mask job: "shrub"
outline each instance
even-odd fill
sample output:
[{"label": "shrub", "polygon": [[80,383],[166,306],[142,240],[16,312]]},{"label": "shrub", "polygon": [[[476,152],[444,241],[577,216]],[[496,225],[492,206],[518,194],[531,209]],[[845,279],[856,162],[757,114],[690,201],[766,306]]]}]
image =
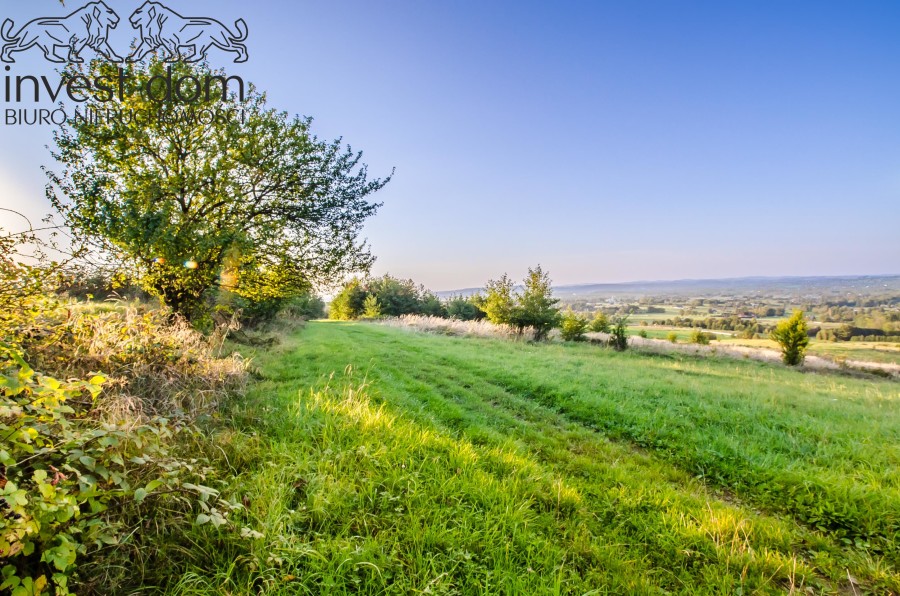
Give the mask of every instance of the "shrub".
[{"label": "shrub", "polygon": [[[56,594],[68,594],[70,588],[95,582],[106,593],[139,576],[127,572],[130,557],[140,552],[139,559],[149,566],[161,547],[136,531],[142,528],[150,534],[179,527],[186,532],[199,510],[198,521],[208,520],[223,526],[228,512],[241,506],[220,500],[217,491],[204,486],[211,472],[198,460],[177,457],[175,436],[189,429],[163,418],[115,423],[97,420],[94,405],[108,380],[97,374],[88,379],[63,382],[34,371],[15,348],[0,347],[0,436],[4,437],[0,451],[0,496],[6,509],[0,520],[0,558],[5,560],[0,588],[15,594],[39,594],[52,587]],[[155,519],[157,523],[144,525],[146,519]]]},{"label": "shrub", "polygon": [[370,296],[377,300],[379,316],[394,317],[410,314],[418,314],[442,317],[448,315],[445,307],[439,298],[433,293],[409,279],[398,279],[388,275],[377,278],[369,278],[364,280],[354,279],[346,284],[338,295],[332,300],[329,310],[330,319],[351,320],[364,316],[368,318],[378,318],[366,313],[366,301]]},{"label": "shrub", "polygon": [[699,328],[694,330],[691,334],[690,339],[691,343],[702,345],[708,345],[710,342],[710,335]]},{"label": "shrub", "polygon": [[569,310],[563,314],[561,324],[561,336],[564,341],[585,341],[585,332],[588,326],[588,320],[581,315]]},{"label": "shrub", "polygon": [[376,319],[381,318],[382,312],[377,298],[374,294],[370,294],[365,298],[364,304],[363,317],[369,319]]},{"label": "shrub", "polygon": [[334,297],[329,306],[329,318],[339,320],[350,320],[358,318],[363,313],[365,300],[367,295],[362,286],[361,281],[357,279],[353,279],[345,285],[339,293]]},{"label": "shrub", "polygon": [[281,311],[288,317],[308,320],[325,318],[326,313],[325,308],[325,304],[321,298],[315,294],[310,292],[290,299]]},{"label": "shrub", "polygon": [[590,331],[595,332],[610,333],[610,326],[608,318],[603,312],[598,312],[595,316],[590,325]]},{"label": "shrub", "polygon": [[446,313],[449,318],[464,321],[476,321],[485,318],[485,313],[476,303],[476,296],[468,299],[459,296],[453,296],[446,303]]},{"label": "shrub", "polygon": [[807,324],[802,311],[797,309],[789,319],[779,323],[771,333],[771,338],[781,346],[783,362],[790,366],[796,366],[803,362],[809,341]]},{"label": "shrub", "polygon": [[514,282],[505,273],[497,280],[489,280],[486,285],[485,292],[485,296],[482,308],[486,314],[486,318],[492,323],[499,325],[511,325],[515,306]]},{"label": "shrub", "polygon": [[678,335],[676,332],[672,331],[673,332],[668,333],[667,337],[668,341],[674,344],[678,342]]},{"label": "shrub", "polygon": [[646,330],[642,329],[638,332],[638,336],[645,339],[648,338],[648,334]]},{"label": "shrub", "polygon": [[538,265],[535,269],[530,268],[524,282],[524,288],[516,303],[510,323],[522,330],[530,326],[534,331],[534,341],[540,341],[546,338],[551,330],[559,325],[560,321],[559,310],[556,305],[560,301],[552,297],[552,283],[548,274]]},{"label": "shrub", "polygon": [[611,347],[618,351],[622,351],[626,350],[628,346],[627,317],[619,317],[614,321],[610,330],[609,345]]}]

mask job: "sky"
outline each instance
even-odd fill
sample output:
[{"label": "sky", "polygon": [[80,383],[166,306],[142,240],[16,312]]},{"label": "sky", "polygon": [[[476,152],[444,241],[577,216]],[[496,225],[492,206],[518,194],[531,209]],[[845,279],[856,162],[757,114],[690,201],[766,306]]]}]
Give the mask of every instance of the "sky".
[{"label": "sky", "polygon": [[[377,261],[372,273],[410,278],[435,290],[475,287],[505,272],[518,279],[539,262],[557,284],[667,279],[797,275],[900,274],[900,3],[893,1],[842,2],[598,1],[583,2],[367,0],[236,1],[168,0],[166,4],[186,16],[212,16],[228,24],[241,17],[249,24],[249,62],[233,66],[227,53],[211,51],[212,62],[257,84],[273,107],[314,118],[313,130],[322,138],[340,138],[362,152],[372,177],[396,170],[393,180],[375,196],[384,205],[364,229]],[[42,164],[51,167],[49,127],[10,127],[0,121],[0,207],[15,208],[38,220],[51,209],[43,196]],[[63,10],[55,0],[0,1],[0,16],[21,23],[39,16],[62,15],[81,4],[68,0]],[[10,74],[53,73],[37,49],[19,54]],[[143,0],[105,0],[124,19],[113,37],[127,48],[131,32],[126,19]],[[15,227],[0,211],[0,226]]]}]

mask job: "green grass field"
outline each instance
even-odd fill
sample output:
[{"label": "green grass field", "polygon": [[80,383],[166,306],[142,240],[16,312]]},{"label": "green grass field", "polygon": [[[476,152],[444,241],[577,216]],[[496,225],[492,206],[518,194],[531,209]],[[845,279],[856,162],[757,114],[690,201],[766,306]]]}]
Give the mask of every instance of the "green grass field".
[{"label": "green grass field", "polygon": [[240,543],[224,540],[208,526],[200,564],[183,575],[174,593],[371,594],[635,594],[900,593],[900,384],[802,373],[756,362],[618,353],[588,345],[546,345],[428,335],[370,324],[314,322],[274,347],[255,354],[260,378],[249,396],[229,409],[233,430],[221,435],[222,457],[237,475],[232,487],[248,507],[247,524],[260,533]]}]

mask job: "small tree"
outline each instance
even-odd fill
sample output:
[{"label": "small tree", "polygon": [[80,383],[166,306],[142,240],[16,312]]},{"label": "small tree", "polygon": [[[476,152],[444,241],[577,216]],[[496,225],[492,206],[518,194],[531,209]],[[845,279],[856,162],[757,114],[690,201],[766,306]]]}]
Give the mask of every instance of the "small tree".
[{"label": "small tree", "polygon": [[339,320],[350,320],[358,318],[364,311],[364,303],[367,296],[358,279],[353,279],[345,285],[341,291],[334,298],[331,302],[329,308],[329,318]]},{"label": "small tree", "polygon": [[585,337],[585,332],[588,326],[588,320],[581,315],[568,309],[562,316],[561,329],[561,335],[563,340],[568,341],[584,341]]},{"label": "small tree", "polygon": [[432,292],[421,287],[420,292],[419,313],[428,316],[447,318],[447,309],[440,299]]},{"label": "small tree", "polygon": [[806,350],[809,343],[808,327],[802,311],[797,309],[789,319],[779,323],[771,333],[771,338],[781,346],[783,360],[786,365],[795,366],[803,362]]},{"label": "small tree", "polygon": [[590,325],[590,331],[595,332],[610,333],[610,326],[608,318],[604,312],[598,312],[595,316]]},{"label": "small tree", "polygon": [[552,283],[547,272],[546,274],[539,265],[533,269],[529,268],[527,276],[524,281],[524,290],[518,301],[514,311],[512,323],[521,331],[531,326],[534,330],[534,340],[540,341],[546,338],[550,331],[560,323],[560,311],[555,305],[560,301],[552,297]]},{"label": "small tree", "polygon": [[610,330],[609,345],[611,347],[618,351],[623,351],[627,349],[628,345],[628,334],[627,329],[628,317],[619,317],[614,322]]},{"label": "small tree", "polygon": [[707,345],[710,343],[710,339],[709,334],[705,333],[702,329],[698,328],[692,332],[690,340],[694,343],[701,345]]},{"label": "small tree", "polygon": [[449,299],[446,304],[446,313],[449,318],[465,321],[476,320],[482,320],[485,316],[485,312],[480,308],[476,302],[476,298],[481,298],[477,295],[467,299],[460,296],[455,296]]},{"label": "small tree", "polygon": [[498,280],[489,280],[486,285],[484,302],[481,307],[484,311],[488,320],[492,323],[497,324],[511,324],[515,307],[514,284],[512,280],[504,273]]},{"label": "small tree", "polygon": [[371,319],[378,319],[383,315],[377,297],[373,294],[369,294],[364,301],[363,317]]},{"label": "small tree", "polygon": [[667,338],[669,342],[674,344],[678,342],[678,335],[675,331],[671,331],[673,332],[668,333]]}]

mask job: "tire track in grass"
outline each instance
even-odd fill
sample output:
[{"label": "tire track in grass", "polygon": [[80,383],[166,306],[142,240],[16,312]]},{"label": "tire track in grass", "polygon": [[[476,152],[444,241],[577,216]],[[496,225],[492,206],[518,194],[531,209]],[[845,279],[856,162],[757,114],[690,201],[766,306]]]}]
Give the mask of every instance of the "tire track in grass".
[{"label": "tire track in grass", "polygon": [[[794,419],[773,420],[772,413],[760,408],[755,411],[730,398],[704,400],[692,393],[705,396],[702,387],[683,384],[674,401],[659,394],[649,396],[638,388],[603,383],[586,396],[581,389],[560,389],[562,374],[549,381],[522,369],[524,360],[538,361],[549,357],[508,342],[493,342],[498,356],[493,360],[483,358],[488,341],[434,338],[441,342],[468,342],[472,348],[455,357],[454,363],[477,370],[484,378],[561,411],[586,426],[651,449],[668,460],[718,486],[732,490],[757,506],[790,514],[808,526],[832,535],[846,545],[872,551],[896,572],[897,536],[900,531],[900,474],[859,472],[859,464],[871,467],[878,458],[888,467],[897,454],[896,442],[890,443],[891,429],[887,428],[885,448],[858,453],[861,438],[868,439],[868,433],[852,428],[859,420],[824,420],[819,411],[804,413],[788,402],[785,410],[795,412]],[[814,463],[823,448],[841,455],[821,465]],[[836,434],[843,424],[855,432],[853,444]],[[699,425],[715,440],[701,445],[694,430]],[[519,357],[511,371],[503,368],[501,361],[515,351]],[[640,359],[642,364],[655,362],[639,355],[613,355],[618,361]],[[646,373],[652,377],[666,376],[669,371],[648,367]],[[633,401],[656,407],[649,411],[633,407]],[[859,480],[868,480],[870,488],[862,493]],[[687,361],[689,365],[710,367],[712,363]],[[540,346],[543,350],[561,352],[556,347]],[[851,404],[851,410],[862,408],[863,404]],[[606,354],[593,353],[599,358],[609,359]],[[779,370],[779,374],[797,374]],[[745,428],[753,433],[737,432]]]}]

